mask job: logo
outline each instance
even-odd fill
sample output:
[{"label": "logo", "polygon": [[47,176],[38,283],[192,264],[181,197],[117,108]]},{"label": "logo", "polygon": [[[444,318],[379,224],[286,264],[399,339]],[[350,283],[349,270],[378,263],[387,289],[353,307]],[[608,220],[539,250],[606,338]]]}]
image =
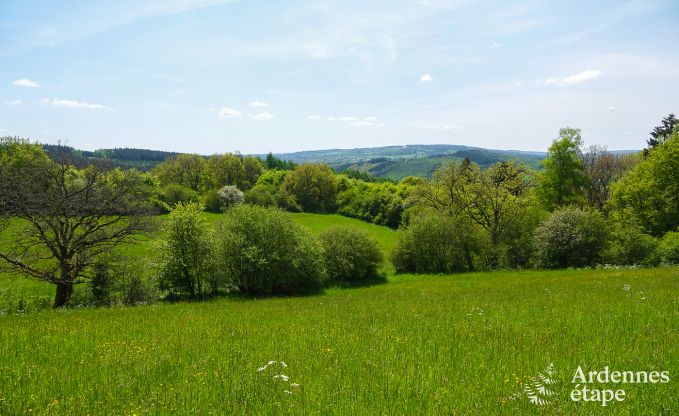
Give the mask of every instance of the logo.
[{"label": "logo", "polygon": [[600,370],[585,371],[582,366],[578,366],[570,380],[570,385],[563,383],[552,362],[550,365],[533,377],[525,377],[526,381],[520,384],[520,391],[503,400],[526,400],[531,404],[537,406],[546,406],[554,404],[566,398],[564,389],[568,391],[568,399],[574,402],[581,402],[596,403],[603,407],[625,401],[627,397],[626,386],[632,384],[665,384],[670,382],[670,371],[632,371],[612,370],[607,366]]}]

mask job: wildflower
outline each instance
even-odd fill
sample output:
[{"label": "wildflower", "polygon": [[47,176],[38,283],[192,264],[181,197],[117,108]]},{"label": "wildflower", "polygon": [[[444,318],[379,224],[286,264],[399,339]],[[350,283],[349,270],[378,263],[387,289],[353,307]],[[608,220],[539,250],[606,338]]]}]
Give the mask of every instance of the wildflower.
[{"label": "wildflower", "polygon": [[276,361],[270,361],[267,363],[267,367],[268,365],[272,365],[278,362]]},{"label": "wildflower", "polygon": [[285,375],[281,374],[280,377],[282,380],[287,382],[289,379],[289,377]]},{"label": "wildflower", "polygon": [[300,387],[299,386],[299,384],[297,383],[291,383],[290,386],[294,388]]},{"label": "wildflower", "polygon": [[258,368],[257,367],[257,372],[261,372],[265,370],[266,370],[267,366],[266,365]]},{"label": "wildflower", "polygon": [[287,368],[288,366],[285,362],[281,361],[280,363],[282,367]]},{"label": "wildflower", "polygon": [[290,395],[292,394],[292,392],[288,390],[284,390],[284,393]]}]

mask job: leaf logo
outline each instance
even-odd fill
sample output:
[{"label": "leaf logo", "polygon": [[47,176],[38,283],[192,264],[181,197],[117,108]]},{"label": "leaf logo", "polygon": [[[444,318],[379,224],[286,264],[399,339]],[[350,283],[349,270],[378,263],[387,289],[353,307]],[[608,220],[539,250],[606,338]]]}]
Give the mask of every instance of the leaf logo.
[{"label": "leaf logo", "polygon": [[536,376],[530,377],[530,382],[526,383],[523,383],[521,391],[509,397],[508,400],[517,400],[524,397],[528,399],[529,403],[538,406],[544,406],[552,404],[554,398],[557,394],[556,390],[558,383],[553,363],[552,363],[542,371],[544,372],[539,372]]}]

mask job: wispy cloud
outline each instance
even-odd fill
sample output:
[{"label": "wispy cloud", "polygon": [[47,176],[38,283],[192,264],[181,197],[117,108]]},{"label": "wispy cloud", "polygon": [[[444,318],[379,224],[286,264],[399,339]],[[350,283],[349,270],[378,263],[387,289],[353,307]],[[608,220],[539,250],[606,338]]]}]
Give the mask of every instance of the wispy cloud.
[{"label": "wispy cloud", "polygon": [[5,103],[9,106],[21,106],[23,103],[23,101],[19,99],[15,99],[15,100],[8,101]]},{"label": "wispy cloud", "polygon": [[609,112],[615,112],[616,110],[616,108],[612,106],[608,107],[606,111]]},{"label": "wispy cloud", "polygon": [[251,119],[259,121],[263,121],[273,119],[275,116],[273,114],[266,112],[262,112],[249,116]]},{"label": "wispy cloud", "polygon": [[549,78],[544,81],[542,85],[549,86],[554,85],[562,87],[574,85],[598,78],[604,73],[600,70],[589,69],[582,72],[568,76],[563,77],[559,78]]},{"label": "wispy cloud", "polygon": [[420,82],[422,83],[431,82],[433,81],[433,77],[430,74],[426,73],[422,75],[421,75],[419,79]]},{"label": "wispy cloud", "polygon": [[270,107],[270,104],[268,103],[256,100],[257,101],[250,102],[249,105],[250,107],[257,108]]},{"label": "wispy cloud", "polygon": [[241,112],[237,110],[226,107],[223,107],[219,112],[217,117],[229,119],[240,118],[242,117],[242,112]]},{"label": "wispy cloud", "polygon": [[494,42],[488,47],[491,49],[496,49],[504,47],[502,43]]},{"label": "wispy cloud", "polygon": [[85,102],[81,102],[72,100],[64,99],[50,98],[52,99],[44,99],[40,101],[45,104],[49,104],[57,107],[66,108],[77,108],[98,109],[102,109],[107,108],[100,104],[94,104]]},{"label": "wispy cloud", "polygon": [[19,79],[12,82],[12,85],[26,87],[33,88],[37,88],[41,85],[38,82],[27,79],[23,78],[25,79]]},{"label": "wispy cloud", "polygon": [[339,122],[347,125],[356,127],[361,126],[376,127],[380,127],[385,126],[385,123],[379,122],[375,116],[367,116],[363,117],[351,116],[340,116],[342,117],[332,116],[311,115],[307,117],[307,119],[315,122],[322,121]]}]

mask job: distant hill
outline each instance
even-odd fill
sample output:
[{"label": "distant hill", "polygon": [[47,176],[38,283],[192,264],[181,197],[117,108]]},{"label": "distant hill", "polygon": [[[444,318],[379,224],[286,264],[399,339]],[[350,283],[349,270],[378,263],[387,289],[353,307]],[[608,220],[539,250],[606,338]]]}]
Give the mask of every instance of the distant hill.
[{"label": "distant hill", "polygon": [[[437,168],[448,161],[469,159],[484,168],[500,161],[517,160],[534,169],[540,169],[542,160],[547,156],[545,152],[485,149],[460,145],[421,145],[389,146],[368,148],[320,150],[273,154],[278,158],[298,163],[327,163],[338,172],[349,170],[362,172],[374,177],[398,180],[408,176],[430,177]],[[93,151],[85,151],[59,145],[42,145],[52,158],[62,154],[68,154],[79,166],[94,163],[108,167],[135,168],[146,172],[171,157],[175,157],[181,153],[154,150],[125,148],[101,149]],[[617,150],[614,154],[623,154],[637,152],[632,150]],[[253,155],[265,158],[265,154]]]},{"label": "distant hill", "polygon": [[329,164],[337,171],[354,170],[366,173],[373,176],[399,180],[408,176],[430,177],[434,170],[448,161],[469,159],[484,168],[501,161],[518,160],[535,169],[539,169],[542,161],[547,155],[543,152],[529,152],[510,150],[494,150],[458,145],[447,145],[419,145],[391,146],[371,148],[343,149],[336,149],[274,154],[279,158],[297,163],[305,163],[312,162]]}]

